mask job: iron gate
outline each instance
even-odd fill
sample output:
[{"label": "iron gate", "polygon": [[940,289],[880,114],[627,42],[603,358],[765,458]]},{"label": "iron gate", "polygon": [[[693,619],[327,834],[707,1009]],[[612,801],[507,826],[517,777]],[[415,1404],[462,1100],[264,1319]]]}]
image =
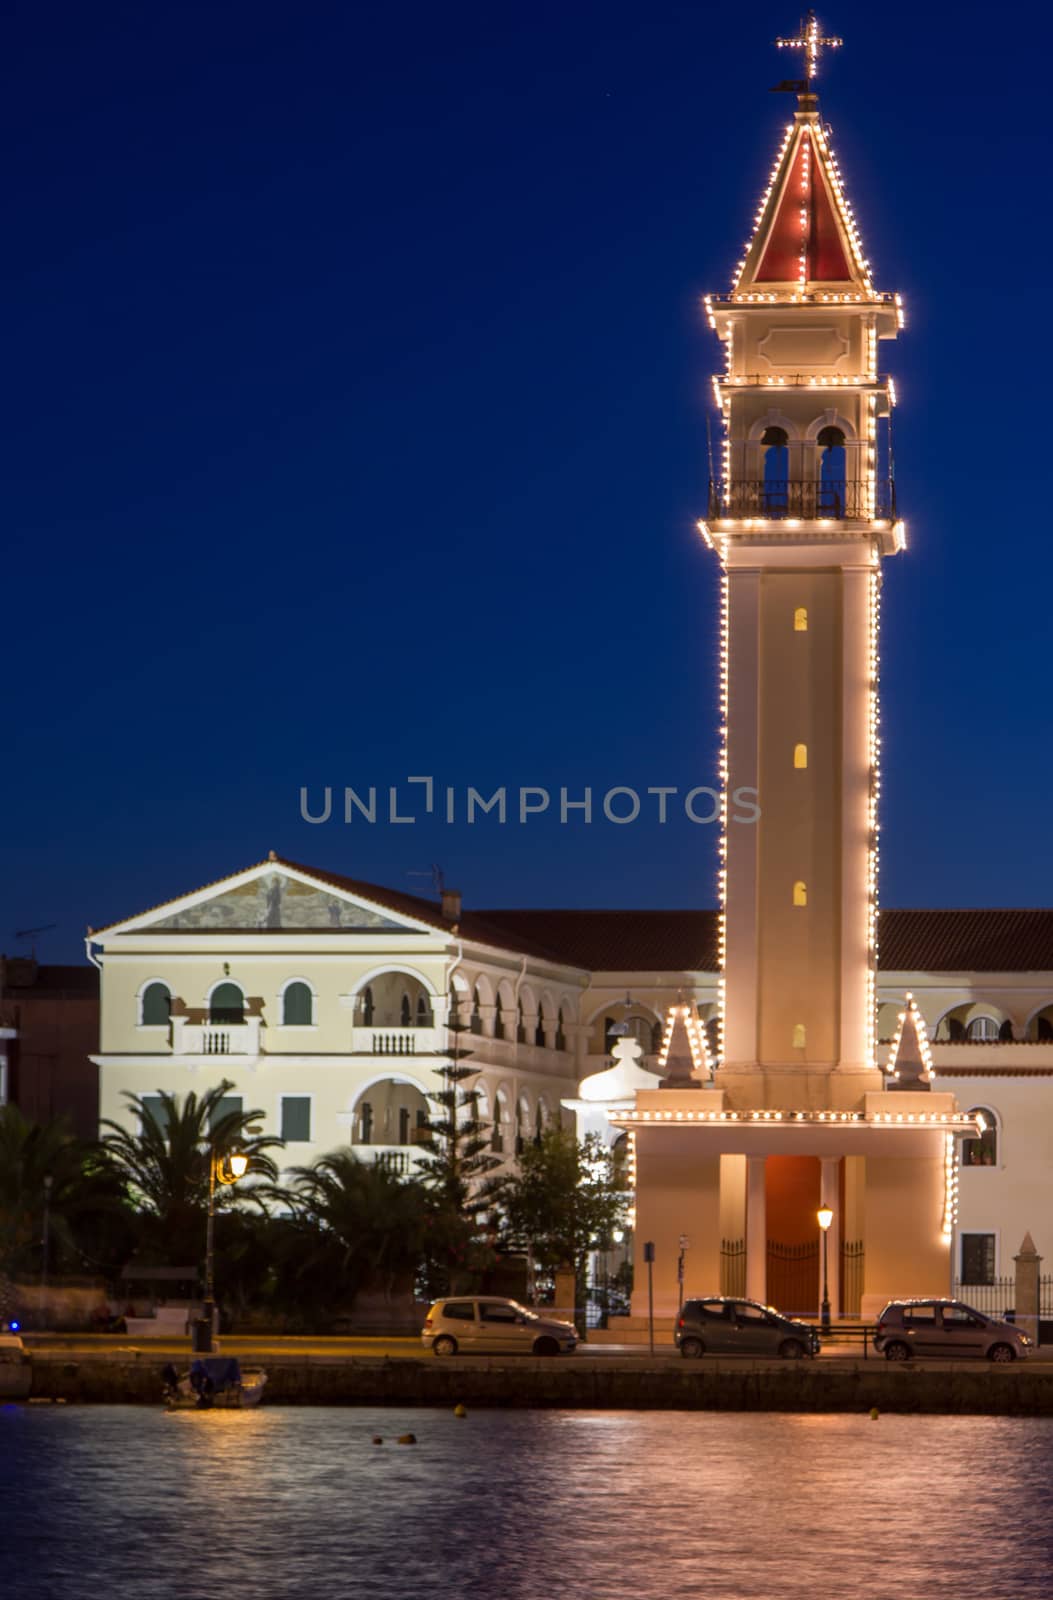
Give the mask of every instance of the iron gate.
[{"label": "iron gate", "polygon": [[819,1242],[815,1241],[798,1244],[785,1244],[769,1240],[767,1246],[767,1300],[775,1308],[787,1314],[815,1316],[819,1301]]}]

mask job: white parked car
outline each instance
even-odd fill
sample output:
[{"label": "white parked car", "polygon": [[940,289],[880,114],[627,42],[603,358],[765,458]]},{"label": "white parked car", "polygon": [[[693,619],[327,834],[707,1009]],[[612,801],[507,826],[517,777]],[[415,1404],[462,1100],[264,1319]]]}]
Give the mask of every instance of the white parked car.
[{"label": "white parked car", "polygon": [[437,1356],[450,1356],[463,1353],[556,1355],[573,1352],[580,1337],[573,1323],[537,1313],[511,1299],[485,1296],[451,1296],[432,1304],[421,1333],[422,1343]]}]

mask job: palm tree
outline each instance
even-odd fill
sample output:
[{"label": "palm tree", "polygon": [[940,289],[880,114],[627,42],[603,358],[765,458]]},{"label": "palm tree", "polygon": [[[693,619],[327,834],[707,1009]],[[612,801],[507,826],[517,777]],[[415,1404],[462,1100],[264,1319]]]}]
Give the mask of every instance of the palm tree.
[{"label": "palm tree", "polygon": [[111,1270],[127,1248],[127,1221],[116,1185],[100,1168],[92,1147],[77,1139],[64,1120],[39,1125],[25,1118],[15,1105],[0,1106],[0,1316],[11,1317],[24,1297],[15,1292],[12,1278],[41,1280],[51,1268],[83,1270],[87,1266]]},{"label": "palm tree", "polygon": [[290,1206],[301,1233],[302,1246],[294,1270],[305,1286],[313,1280],[332,1309],[337,1285],[348,1305],[360,1289],[381,1288],[389,1297],[400,1285],[409,1288],[422,1258],[430,1201],[419,1181],[401,1178],[378,1163],[361,1160],[351,1149],[343,1148],[326,1155],[308,1167],[295,1167],[288,1173],[289,1187],[274,1194]]},{"label": "palm tree", "polygon": [[[106,1118],[101,1125],[109,1130],[101,1144],[105,1161],[120,1180],[124,1192],[141,1217],[144,1252],[156,1253],[156,1264],[184,1264],[198,1260],[204,1238],[203,1219],[207,1213],[210,1161],[237,1150],[249,1157],[246,1174],[273,1183],[279,1172],[268,1151],[282,1147],[283,1140],[261,1135],[255,1125],[263,1111],[221,1111],[221,1103],[234,1084],[227,1079],[198,1097],[193,1090],[183,1098],[160,1090],[148,1099],[126,1091],[125,1096],[140,1125],[137,1132]],[[233,1186],[219,1186],[216,1196],[217,1209],[237,1202]],[[241,1193],[262,1203],[263,1190],[248,1184]]]}]

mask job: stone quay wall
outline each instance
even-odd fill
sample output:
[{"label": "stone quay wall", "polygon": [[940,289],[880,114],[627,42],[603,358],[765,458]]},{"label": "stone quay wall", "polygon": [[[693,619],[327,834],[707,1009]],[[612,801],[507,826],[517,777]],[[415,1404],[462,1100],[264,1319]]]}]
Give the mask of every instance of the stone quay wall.
[{"label": "stone quay wall", "polygon": [[[967,1365],[921,1366],[865,1362],[777,1364],[735,1362],[646,1364],[637,1359],[624,1364],[612,1358],[557,1360],[464,1360],[267,1358],[262,1362],[269,1376],[262,1404],[287,1405],[530,1407],[798,1412],[878,1412],[1053,1416],[1053,1367]],[[135,1357],[69,1355],[33,1352],[31,1399],[86,1403],[160,1404],[163,1357],[144,1352]]]}]

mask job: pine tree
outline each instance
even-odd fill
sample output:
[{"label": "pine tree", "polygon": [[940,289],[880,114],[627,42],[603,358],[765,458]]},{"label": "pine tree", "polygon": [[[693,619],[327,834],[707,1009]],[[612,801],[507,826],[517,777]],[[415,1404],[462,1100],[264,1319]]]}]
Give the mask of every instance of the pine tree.
[{"label": "pine tree", "polygon": [[495,1259],[489,1218],[498,1203],[506,1181],[494,1172],[502,1163],[491,1151],[490,1130],[479,1116],[478,1095],[472,1084],[479,1070],[466,1064],[473,1052],[460,1042],[468,1028],[462,1019],[455,989],[451,989],[447,1028],[449,1041],[446,1061],[437,1069],[442,1086],[428,1094],[436,1110],[427,1123],[427,1138],[420,1142],[424,1155],[418,1160],[418,1175],[432,1195],[433,1207],[430,1223],[431,1245],[425,1273],[429,1293],[457,1292],[457,1283],[469,1280]]}]

